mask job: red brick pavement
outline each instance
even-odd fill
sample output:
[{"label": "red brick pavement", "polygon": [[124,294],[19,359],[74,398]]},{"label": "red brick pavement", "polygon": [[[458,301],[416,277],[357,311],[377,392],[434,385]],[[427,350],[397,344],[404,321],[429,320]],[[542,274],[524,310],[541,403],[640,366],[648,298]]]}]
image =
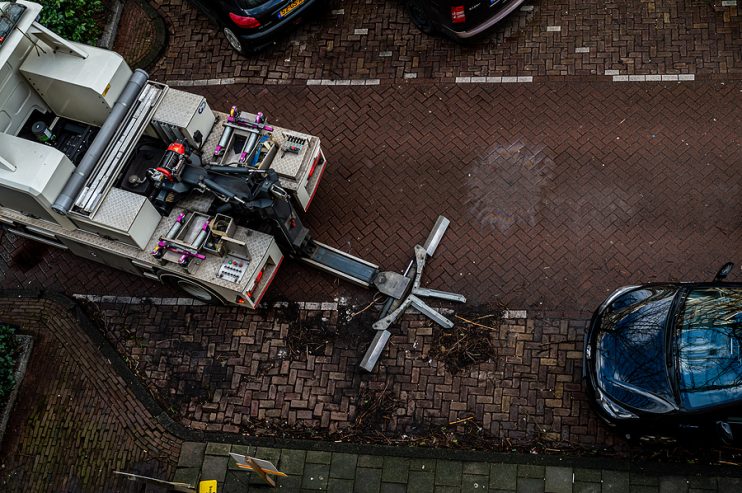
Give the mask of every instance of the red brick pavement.
[{"label": "red brick pavement", "polygon": [[130,65],[137,66],[148,54],[157,39],[154,25],[141,5],[139,0],[125,0],[124,6],[118,28],[113,50],[122,55]]},{"label": "red brick pavement", "polygon": [[[626,444],[603,425],[589,407],[581,387],[581,345],[586,321],[545,319],[498,322],[489,318],[493,328],[487,332],[494,346],[487,361],[453,375],[431,352],[435,330],[431,322],[418,316],[406,315],[390,342],[374,374],[360,373],[358,365],[372,334],[368,320],[348,322],[348,310],[288,310],[288,319],[279,309],[250,314],[238,309],[125,305],[104,305],[107,335],[167,408],[175,410],[184,425],[199,430],[266,435],[285,433],[294,438],[313,435],[384,432],[397,441],[407,434],[411,443],[431,430],[463,431],[474,423],[481,428],[479,435],[494,437],[488,444],[520,446],[549,443],[553,448],[608,449],[613,453],[626,450]],[[385,390],[388,405],[379,417],[369,412],[368,400],[373,401]],[[303,346],[295,341],[301,331],[320,327],[324,333]],[[474,422],[456,427],[447,423],[473,415]]]},{"label": "red brick pavement", "polygon": [[[405,85],[397,87],[269,87],[241,86],[200,88],[215,109],[235,104],[264,111],[274,123],[321,136],[330,167],[306,220],[316,238],[393,270],[402,270],[410,259],[413,244],[424,240],[438,213],[448,215],[452,224],[423,279],[433,287],[463,292],[475,305],[499,300],[510,307],[591,311],[609,291],[622,284],[654,280],[710,278],[725,260],[739,260],[740,242],[739,172],[741,123],[739,82],[620,84],[609,83],[506,85],[485,86]],[[0,287],[46,287],[72,293],[155,295],[162,292],[160,286],[55,252],[44,257],[40,266],[24,272],[11,261]],[[326,301],[345,296],[360,300],[361,291],[291,261],[283,267],[272,287],[272,297],[303,301]],[[15,248],[8,235],[2,241],[6,263]]]},{"label": "red brick pavement", "polygon": [[100,352],[98,347],[87,337],[68,308],[51,301],[0,299],[0,322],[19,324],[21,332],[34,335],[34,346],[27,374],[23,381],[0,455],[2,491],[57,492],[116,492],[133,491],[112,472],[118,470],[168,478],[174,470],[180,448],[180,441],[169,435],[138,400]]},{"label": "red brick pavement", "polygon": [[[301,83],[308,79],[353,79],[376,78],[386,81],[400,80],[412,74],[419,79],[453,81],[456,76],[528,75],[561,78],[565,76],[601,77],[606,70],[618,70],[622,74],[675,74],[682,73],[738,79],[742,74],[742,15],[738,7],[723,7],[720,0],[685,1],[681,0],[633,0],[617,2],[559,0],[551,1],[539,0],[526,2],[532,11],[518,11],[486,38],[470,46],[457,46],[445,38],[424,36],[413,26],[398,1],[373,0],[331,1],[321,13],[265,52],[244,58],[232,52],[218,30],[185,0],[150,0],[167,21],[171,37],[168,50],[155,68],[155,74],[162,79],[205,79],[243,77],[251,83]],[[140,34],[134,30],[120,36],[136,44]],[[368,29],[368,34],[356,34],[356,29]],[[344,9],[344,14],[332,14],[336,9]],[[549,26],[560,27],[559,31],[548,30]]]}]

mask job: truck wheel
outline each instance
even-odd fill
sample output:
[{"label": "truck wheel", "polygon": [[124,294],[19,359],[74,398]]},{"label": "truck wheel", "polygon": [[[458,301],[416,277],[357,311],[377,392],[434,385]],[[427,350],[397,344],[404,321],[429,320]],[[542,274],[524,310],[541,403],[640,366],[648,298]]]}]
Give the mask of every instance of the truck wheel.
[{"label": "truck wheel", "polygon": [[227,40],[232,48],[236,51],[241,54],[245,54],[244,48],[240,40],[234,32],[228,27],[224,27],[223,30],[224,35]]},{"label": "truck wheel", "polygon": [[426,2],[423,0],[409,0],[407,3],[407,7],[408,13],[412,21],[420,31],[426,34],[431,34],[435,32],[435,25],[430,17],[429,10],[426,6]]},{"label": "truck wheel", "polygon": [[159,278],[161,282],[175,287],[197,300],[210,304],[219,305],[224,305],[225,301],[222,296],[217,293],[213,290],[196,282],[172,273],[160,273]]}]

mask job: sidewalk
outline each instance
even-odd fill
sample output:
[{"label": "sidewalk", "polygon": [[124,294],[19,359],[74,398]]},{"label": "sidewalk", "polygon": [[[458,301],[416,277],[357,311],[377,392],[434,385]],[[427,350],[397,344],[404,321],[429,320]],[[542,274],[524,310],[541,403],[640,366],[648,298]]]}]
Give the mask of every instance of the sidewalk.
[{"label": "sidewalk", "polygon": [[736,492],[742,490],[742,479],[725,477],[652,474],[629,470],[621,467],[592,468],[530,464],[516,457],[510,463],[496,462],[450,460],[421,457],[420,451],[413,449],[399,449],[399,455],[389,456],[336,452],[240,446],[217,443],[203,443],[185,442],[182,447],[174,480],[195,484],[197,480],[216,479],[219,483],[219,493],[240,493],[269,490],[255,474],[237,468],[227,454],[232,452],[271,461],[289,477],[277,479],[278,487],[290,491],[302,492],[323,491],[342,493],[455,493],[483,492],[548,493],[709,493],[713,492],[726,493]]},{"label": "sidewalk", "polygon": [[0,481],[6,490],[23,489],[29,491],[130,492],[130,484],[111,473],[116,470],[189,483],[213,478],[222,483],[221,493],[264,490],[251,474],[231,468],[227,455],[231,451],[270,460],[290,476],[278,482],[286,491],[391,492],[440,492],[477,491],[574,493],[591,492],[734,492],[742,488],[741,471],[727,466],[703,467],[686,464],[641,464],[605,459],[559,455],[507,454],[417,447],[398,447],[249,436],[245,434],[201,431],[186,428],[163,411],[86,316],[71,302],[55,295],[41,299],[19,291],[0,298],[0,321],[21,325],[22,332],[34,334],[36,348],[10,426],[0,457]]}]

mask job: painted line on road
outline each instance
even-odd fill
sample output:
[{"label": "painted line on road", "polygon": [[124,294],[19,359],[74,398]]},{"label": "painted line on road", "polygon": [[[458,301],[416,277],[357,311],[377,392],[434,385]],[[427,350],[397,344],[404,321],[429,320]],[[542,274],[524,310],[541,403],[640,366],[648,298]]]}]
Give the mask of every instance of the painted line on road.
[{"label": "painted line on road", "polygon": [[671,81],[681,82],[686,81],[695,81],[695,74],[662,74],[640,75],[624,75],[608,74],[606,70],[606,75],[612,75],[612,82],[648,82]]},{"label": "painted line on road", "polygon": [[380,79],[345,79],[341,80],[327,79],[308,79],[306,85],[310,86],[376,86],[380,85]]},{"label": "painted line on road", "polygon": [[477,84],[482,83],[487,84],[492,83],[496,84],[503,83],[533,83],[533,76],[515,76],[481,77],[477,76],[471,77],[466,77],[456,77],[455,82],[458,84]]},{"label": "painted line on road", "polygon": [[[604,75],[611,78],[611,82],[678,82],[695,81],[695,74],[660,74],[638,75],[621,75],[618,70],[604,70]],[[170,80],[165,82],[170,86],[175,87],[220,86],[239,84],[272,85],[241,77],[229,78],[188,80]],[[455,84],[490,84],[534,83],[534,76],[459,76],[455,78]],[[305,86],[381,86],[381,79],[308,79]],[[406,72],[402,75],[405,80],[419,79],[417,72]],[[387,56],[387,52],[381,52],[378,56]],[[569,76],[560,78],[561,80],[570,80]],[[540,81],[548,81],[550,77],[547,77]],[[581,50],[585,53],[590,52]]]}]

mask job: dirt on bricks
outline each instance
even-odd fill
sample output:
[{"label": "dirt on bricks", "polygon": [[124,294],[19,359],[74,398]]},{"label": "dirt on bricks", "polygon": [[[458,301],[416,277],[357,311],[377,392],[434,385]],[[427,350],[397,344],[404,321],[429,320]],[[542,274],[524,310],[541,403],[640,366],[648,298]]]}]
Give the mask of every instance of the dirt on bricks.
[{"label": "dirt on bricks", "polygon": [[372,336],[370,325],[356,344],[350,345],[343,335],[345,321],[334,308],[311,304],[299,307],[298,319],[324,319],[325,335],[321,352],[289,352],[290,332],[299,326],[289,326],[281,316],[284,306],[252,315],[238,309],[198,307],[150,307],[103,304],[107,336],[160,401],[181,424],[196,430],[245,434],[249,436],[320,439],[384,444],[446,447],[552,454],[556,453],[643,458],[655,460],[715,462],[719,460],[735,460],[735,451],[678,445],[669,447],[633,446],[602,423],[589,404],[581,383],[582,343],[587,321],[547,318],[504,320],[489,329],[489,345],[493,348],[489,356],[455,371],[436,355],[433,323],[420,316],[406,315],[392,337],[375,371],[369,375],[357,367]]}]

